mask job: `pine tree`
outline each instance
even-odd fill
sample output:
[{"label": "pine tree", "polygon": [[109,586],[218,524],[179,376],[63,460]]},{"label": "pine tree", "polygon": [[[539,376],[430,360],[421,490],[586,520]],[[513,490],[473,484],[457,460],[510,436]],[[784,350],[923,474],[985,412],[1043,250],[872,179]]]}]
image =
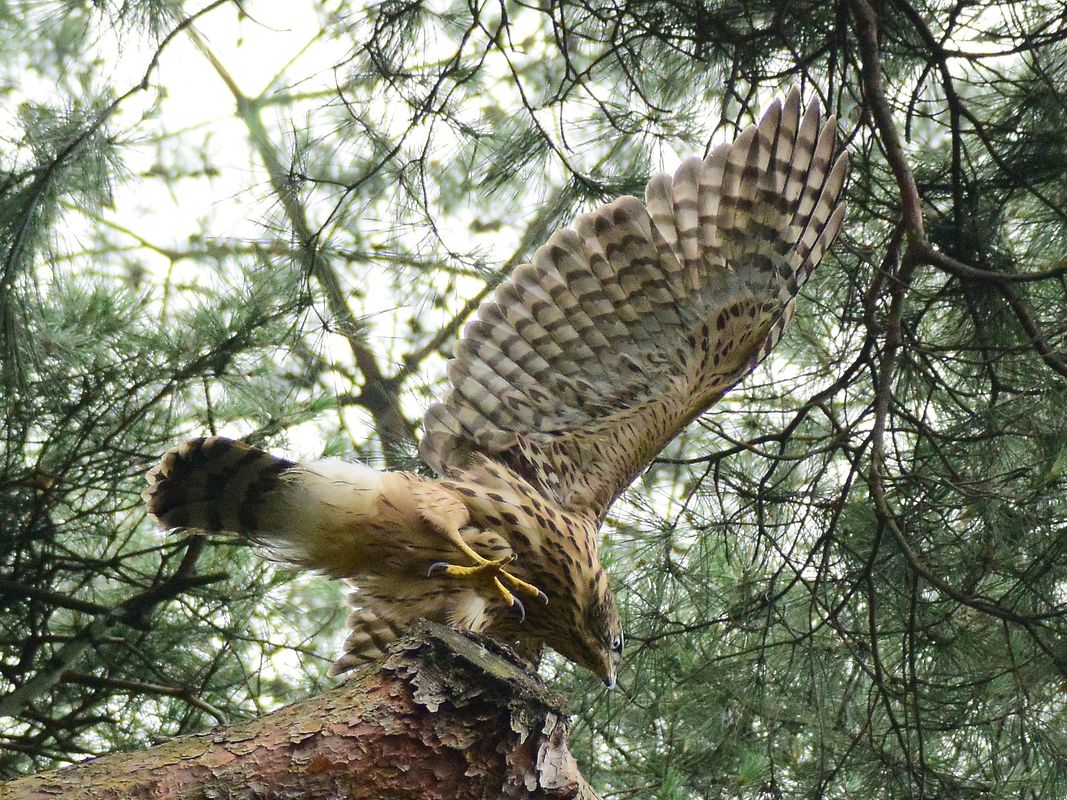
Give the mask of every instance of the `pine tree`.
[{"label": "pine tree", "polygon": [[149,525],[139,498],[144,473],[167,447],[191,434],[223,432],[302,457],[328,454],[414,468],[418,413],[440,389],[454,337],[498,280],[578,211],[642,187],[649,174],[745,126],[775,92],[795,83],[836,113],[851,162],[846,230],[805,290],[792,329],[772,358],[670,447],[613,510],[605,550],[628,623],[623,689],[611,695],[554,657],[541,670],[575,702],[573,739],[586,777],[607,797],[1055,797],[1067,795],[1063,715],[1067,404],[1067,118],[1067,20],[1059,2],[813,2],[468,4],[292,4],[275,20],[231,4],[128,1],[51,7],[14,2],[1,12],[0,341],[0,717],[0,774],[7,777],[260,713],[323,688],[345,614],[338,587],[276,568],[231,540],[162,535]]}]

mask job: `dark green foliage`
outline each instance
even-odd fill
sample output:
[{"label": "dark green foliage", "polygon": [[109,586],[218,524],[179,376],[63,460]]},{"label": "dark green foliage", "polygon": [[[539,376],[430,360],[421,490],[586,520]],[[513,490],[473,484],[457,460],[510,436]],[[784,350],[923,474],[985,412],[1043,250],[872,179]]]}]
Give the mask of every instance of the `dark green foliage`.
[{"label": "dark green foliage", "polygon": [[[204,39],[179,28],[196,9],[173,3],[56,4],[52,16],[16,2],[0,18],[26,18],[25,36],[0,35],[0,100],[6,109],[0,157],[0,418],[0,770],[8,776],[261,712],[321,687],[344,615],[338,587],[276,569],[233,542],[160,534],[147,525],[139,498],[144,473],[167,447],[189,435],[220,430],[305,457],[326,453],[412,466],[418,413],[443,386],[443,365],[456,334],[501,275],[576,213],[623,192],[639,193],[649,171],[736,132],[779,90],[795,82],[837,112],[852,162],[845,232],[803,293],[792,330],[766,365],[676,441],[612,511],[604,550],[629,629],[621,692],[613,694],[554,657],[543,668],[575,700],[577,752],[587,776],[608,798],[1067,797],[1065,590],[1067,583],[1067,260],[1067,31],[1060,3],[881,3],[876,53],[862,37],[868,2],[632,2],[628,3],[292,5],[285,23],[242,17],[230,3],[196,20]],[[195,119],[175,98],[195,63],[205,106],[220,86],[227,102]],[[285,53],[253,80],[233,37]],[[909,173],[923,206],[923,226],[905,217]],[[308,39],[276,38],[280,29],[312,31]],[[288,59],[306,45],[314,64]]]}]

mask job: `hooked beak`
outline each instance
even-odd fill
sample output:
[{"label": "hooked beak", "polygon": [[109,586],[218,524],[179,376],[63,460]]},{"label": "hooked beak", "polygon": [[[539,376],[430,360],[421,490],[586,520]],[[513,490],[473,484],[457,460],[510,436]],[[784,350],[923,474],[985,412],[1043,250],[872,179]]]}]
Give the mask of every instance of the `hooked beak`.
[{"label": "hooked beak", "polygon": [[611,670],[607,675],[603,677],[603,681],[608,690],[613,690],[617,688],[616,676],[614,670]]}]

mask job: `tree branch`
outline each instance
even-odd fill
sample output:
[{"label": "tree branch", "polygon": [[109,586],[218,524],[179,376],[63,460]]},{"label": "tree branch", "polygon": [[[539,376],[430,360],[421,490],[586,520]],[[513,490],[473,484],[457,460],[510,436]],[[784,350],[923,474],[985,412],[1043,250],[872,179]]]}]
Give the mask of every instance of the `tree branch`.
[{"label": "tree branch", "polygon": [[886,152],[886,157],[898,185],[901,198],[904,223],[909,243],[926,242],[922,211],[922,202],[888,103],[883,86],[878,38],[877,16],[866,0],[851,0],[861,58],[865,101],[871,112]]},{"label": "tree branch", "polygon": [[434,800],[552,798],[559,800],[600,800],[580,774],[567,746],[568,722],[559,697],[549,692],[507,649],[487,640],[424,621],[391,647],[385,658],[354,673],[343,685],[255,720],[175,739],[143,751],[110,755],[63,769],[17,779],[3,786],[5,800],[31,800],[59,796],[74,800],[114,800],[131,797],[167,798],[265,796],[295,800],[329,798],[378,798]]},{"label": "tree branch", "polygon": [[335,319],[338,331],[348,343],[357,366],[365,380],[359,402],[371,413],[387,464],[396,467],[399,463],[394,446],[402,442],[415,443],[414,431],[401,412],[395,383],[384,376],[373,353],[362,340],[364,327],[351,312],[335,270],[318,246],[319,235],[308,222],[305,209],[294,193],[290,181],[290,170],[285,167],[261,119],[258,101],[243,94],[232,77],[192,26],[186,29],[198,49],[204,54],[235,99],[237,115],[246,125],[252,143],[267,170],[270,182],[280,201],[299,243],[303,269],[309,275],[313,275],[323,289],[330,312]]},{"label": "tree branch", "polygon": [[14,716],[62,679],[64,674],[78,661],[84,651],[92,646],[115,624],[124,624],[135,628],[144,626],[148,617],[158,605],[190,589],[224,580],[225,574],[196,575],[195,566],[204,546],[204,537],[191,536],[181,563],[172,575],[160,580],[139,594],[128,599],[116,607],[96,616],[66,643],[29,679],[0,698],[0,717]]}]

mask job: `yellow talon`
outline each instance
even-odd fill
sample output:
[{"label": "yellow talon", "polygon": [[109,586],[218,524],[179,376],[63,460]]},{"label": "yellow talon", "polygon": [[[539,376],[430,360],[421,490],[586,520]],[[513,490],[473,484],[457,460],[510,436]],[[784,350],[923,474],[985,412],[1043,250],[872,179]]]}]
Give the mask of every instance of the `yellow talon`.
[{"label": "yellow talon", "polygon": [[504,566],[514,561],[514,556],[496,560],[488,560],[471,550],[467,554],[478,563],[474,566],[459,566],[443,562],[433,563],[428,572],[428,576],[441,575],[448,577],[469,580],[479,583],[491,583],[493,590],[504,602],[509,607],[515,607],[521,622],[525,618],[525,608],[519,599],[504,585],[505,581],[518,593],[524,594],[547,603],[549,599],[541,590],[529,583],[518,578],[505,570]]}]

